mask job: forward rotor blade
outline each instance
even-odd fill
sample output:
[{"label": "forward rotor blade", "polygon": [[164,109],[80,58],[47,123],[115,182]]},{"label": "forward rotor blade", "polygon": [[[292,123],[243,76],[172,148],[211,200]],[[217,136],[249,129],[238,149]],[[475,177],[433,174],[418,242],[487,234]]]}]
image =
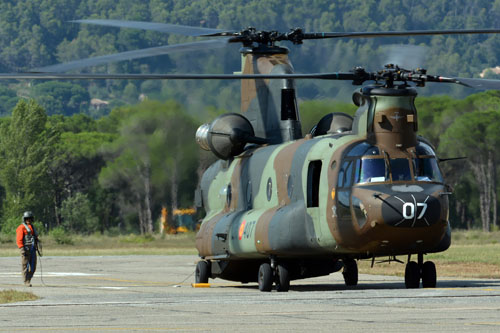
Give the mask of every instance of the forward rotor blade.
[{"label": "forward rotor blade", "polygon": [[52,79],[75,80],[82,79],[86,80],[101,79],[126,79],[149,80],[166,80],[189,79],[194,79],[198,80],[203,79],[235,80],[248,79],[313,79],[336,80],[353,80],[356,76],[352,73],[323,73],[301,74],[247,74],[243,75],[239,74],[78,74],[56,73],[0,73],[0,80],[5,79],[39,79],[43,80]]},{"label": "forward rotor blade", "polygon": [[463,78],[454,78],[459,82],[456,82],[466,86],[477,89],[486,90],[500,90],[500,80],[490,79],[483,79]]},{"label": "forward rotor blade", "polygon": [[72,61],[64,63],[43,67],[33,69],[32,72],[63,72],[94,66],[105,64],[118,61],[137,59],[147,57],[169,54],[177,52],[195,51],[220,48],[227,46],[228,42],[228,38],[216,39],[179,44],[169,45],[136,50],[84,59]]},{"label": "forward rotor blade", "polygon": [[318,33],[314,32],[310,33],[304,33],[303,39],[313,39],[336,38],[360,38],[383,37],[406,36],[431,35],[441,35],[464,34],[479,34],[500,33],[500,29],[465,29],[463,30],[430,30],[396,31],[374,32],[322,32]]},{"label": "forward rotor blade", "polygon": [[109,26],[123,28],[130,28],[156,31],[166,33],[173,33],[188,36],[201,36],[224,32],[224,30],[208,28],[196,27],[163,23],[132,21],[117,20],[95,19],[84,19],[80,20],[74,20],[68,22],[76,23],[89,24],[105,26]]}]

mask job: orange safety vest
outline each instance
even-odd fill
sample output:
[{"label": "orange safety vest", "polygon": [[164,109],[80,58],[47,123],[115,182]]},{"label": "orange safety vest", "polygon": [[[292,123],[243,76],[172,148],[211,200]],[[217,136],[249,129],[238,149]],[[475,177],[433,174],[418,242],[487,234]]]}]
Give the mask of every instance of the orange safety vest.
[{"label": "orange safety vest", "polygon": [[[25,224],[20,224],[16,230],[16,241],[18,248],[20,248],[24,247],[24,242],[25,236],[29,235],[28,234],[28,231],[25,226]],[[36,236],[34,229],[32,225],[26,225],[30,228],[31,232],[31,236],[32,234],[35,238]]]}]

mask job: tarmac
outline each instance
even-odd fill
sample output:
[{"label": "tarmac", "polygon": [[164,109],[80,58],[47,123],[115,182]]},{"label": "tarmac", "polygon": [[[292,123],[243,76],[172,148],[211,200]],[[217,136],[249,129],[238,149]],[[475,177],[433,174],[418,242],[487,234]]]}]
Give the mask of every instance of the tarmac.
[{"label": "tarmac", "polygon": [[110,256],[106,257],[43,257],[30,288],[22,286],[20,274],[20,257],[0,257],[0,289],[12,289],[32,292],[41,298],[35,301],[0,304],[0,332],[72,332],[76,331],[113,332],[213,331],[222,332],[256,331],[261,332],[283,331],[294,332],[321,331],[350,332],[436,332],[465,331],[500,332],[500,280],[447,278],[438,276],[438,286],[434,289],[405,289],[402,277],[360,274],[358,287],[345,287],[340,272],[324,277],[292,281],[290,291],[285,293],[260,293],[256,283],[242,284],[220,280],[210,280],[210,288],[193,288],[195,264],[198,258],[193,256]]}]

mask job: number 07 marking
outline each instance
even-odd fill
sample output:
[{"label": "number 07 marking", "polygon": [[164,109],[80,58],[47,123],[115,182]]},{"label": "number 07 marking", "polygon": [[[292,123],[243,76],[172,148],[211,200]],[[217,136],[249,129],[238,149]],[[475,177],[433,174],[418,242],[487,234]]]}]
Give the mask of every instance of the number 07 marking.
[{"label": "number 07 marking", "polygon": [[[404,203],[402,211],[404,219],[414,219],[416,210],[414,204],[410,202],[405,202],[407,203]],[[423,207],[422,208],[419,215],[418,215],[417,219],[422,219],[424,216],[428,206],[426,202],[422,203],[417,203],[417,214],[418,212],[419,207]]]}]

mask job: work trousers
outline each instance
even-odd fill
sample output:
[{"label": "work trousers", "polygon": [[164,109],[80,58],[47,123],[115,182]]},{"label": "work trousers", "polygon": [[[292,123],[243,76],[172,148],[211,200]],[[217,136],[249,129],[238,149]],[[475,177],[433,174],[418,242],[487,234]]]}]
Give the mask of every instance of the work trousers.
[{"label": "work trousers", "polygon": [[36,262],[37,260],[36,255],[36,251],[31,251],[27,250],[23,247],[24,248],[20,248],[21,256],[22,272],[22,276],[24,280],[24,282],[30,282],[30,281],[34,274],[36,269]]}]

